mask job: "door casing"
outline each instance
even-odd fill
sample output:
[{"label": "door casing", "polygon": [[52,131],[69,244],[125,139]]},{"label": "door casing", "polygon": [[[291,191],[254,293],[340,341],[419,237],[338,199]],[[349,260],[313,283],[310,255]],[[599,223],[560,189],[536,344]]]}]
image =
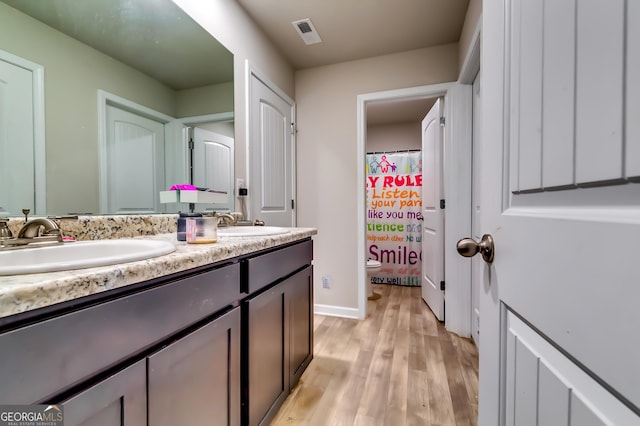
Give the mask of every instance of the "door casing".
[{"label": "door casing", "polygon": [[447,329],[462,336],[470,336],[470,322],[471,300],[470,283],[471,271],[470,264],[455,254],[456,235],[461,238],[470,233],[471,227],[470,215],[471,207],[471,102],[472,91],[471,85],[456,82],[438,84],[362,94],[357,97],[357,185],[359,189],[356,212],[358,234],[357,251],[358,271],[358,318],[365,319],[367,314],[366,265],[365,152],[366,148],[366,114],[367,104],[373,102],[411,100],[411,99],[444,97],[444,114],[446,121],[445,125],[443,170],[446,205],[445,214],[445,235],[449,236],[445,241],[445,275],[449,284],[445,293],[447,312],[445,323]]}]

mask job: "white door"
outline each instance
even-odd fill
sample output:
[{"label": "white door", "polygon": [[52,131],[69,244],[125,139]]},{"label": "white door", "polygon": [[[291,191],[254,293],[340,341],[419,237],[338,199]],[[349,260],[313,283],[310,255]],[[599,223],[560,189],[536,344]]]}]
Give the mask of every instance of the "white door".
[{"label": "white door", "polygon": [[638,338],[640,287],[638,272],[640,225],[640,144],[640,2],[619,0],[549,1],[506,0],[483,2],[482,69],[482,131],[481,230],[495,239],[495,261],[484,265],[481,293],[480,390],[479,425],[640,425],[640,344]]},{"label": "white door", "polygon": [[422,260],[422,297],[429,306],[438,320],[443,321],[445,316],[444,292],[441,288],[441,284],[444,280],[444,216],[442,207],[440,203],[443,198],[442,180],[441,176],[443,133],[441,123],[443,100],[439,98],[422,122],[423,187],[422,185],[423,221]]},{"label": "white door", "polygon": [[267,225],[290,227],[295,225],[295,219],[293,187],[294,172],[293,153],[293,106],[291,102],[278,95],[252,73],[251,77],[250,124],[250,147],[249,151],[250,159],[249,182],[250,215],[252,220],[258,219],[265,221]]},{"label": "white door", "polygon": [[34,156],[34,117],[32,72],[11,63],[0,60],[0,188],[0,215],[20,215],[23,208],[29,208],[32,214],[36,212]]},{"label": "white door", "polygon": [[161,212],[161,205],[159,201],[159,192],[166,189],[164,179],[164,125],[158,122],[109,105],[106,108],[107,148],[106,152],[107,158],[107,190],[108,207],[104,213],[119,214],[148,213],[156,213]]},{"label": "white door", "polygon": [[226,201],[222,203],[208,204],[196,207],[203,209],[218,211],[231,211],[234,206],[234,139],[196,126],[193,130],[194,147],[192,163],[193,169],[193,185],[206,188],[221,193],[226,193]]},{"label": "white door", "polygon": [[[472,96],[472,192],[472,212],[471,221],[472,237],[478,242],[482,236],[480,222],[480,181],[481,177],[480,160],[480,152],[482,151],[481,138],[481,122],[482,118],[481,109],[481,103],[480,74],[479,72],[473,83]],[[471,259],[471,267],[472,271],[471,280],[471,336],[475,343],[479,346],[479,330],[480,316],[479,305],[480,291],[482,280],[483,260],[477,256]]]}]

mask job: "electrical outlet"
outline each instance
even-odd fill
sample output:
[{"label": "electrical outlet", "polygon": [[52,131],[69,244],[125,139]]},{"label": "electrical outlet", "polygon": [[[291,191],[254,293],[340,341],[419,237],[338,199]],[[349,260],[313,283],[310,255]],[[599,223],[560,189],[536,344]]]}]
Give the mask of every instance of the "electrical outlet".
[{"label": "electrical outlet", "polygon": [[238,178],[237,180],[236,178],[236,192],[238,196],[246,195],[246,187],[245,180],[243,179]]},{"label": "electrical outlet", "polygon": [[322,277],[322,287],[328,289],[332,288],[331,287],[331,276],[327,275],[326,275]]}]

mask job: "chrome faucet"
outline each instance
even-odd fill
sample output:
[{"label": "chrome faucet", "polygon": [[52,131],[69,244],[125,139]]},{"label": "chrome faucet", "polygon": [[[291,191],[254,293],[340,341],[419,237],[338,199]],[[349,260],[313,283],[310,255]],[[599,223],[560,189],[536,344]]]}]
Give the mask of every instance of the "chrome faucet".
[{"label": "chrome faucet", "polygon": [[220,214],[221,213],[216,213],[215,215],[218,219],[218,223],[220,224],[221,219],[225,226],[235,226],[237,222],[236,218],[232,215],[228,213],[224,213]]},{"label": "chrome faucet", "polygon": [[12,236],[10,231],[6,225],[7,220],[3,218],[0,221],[0,250],[9,250],[30,247],[35,247],[55,245],[63,243],[62,232],[58,224],[54,219],[64,220],[71,219],[78,219],[78,216],[61,216],[42,218],[38,218],[27,221],[20,229],[16,237]]},{"label": "chrome faucet", "polygon": [[51,219],[47,218],[36,218],[25,223],[18,233],[17,238],[31,239],[41,237],[46,237],[51,236],[56,237],[56,240],[62,242],[62,236],[61,231],[57,223]]},{"label": "chrome faucet", "polygon": [[8,239],[13,238],[12,232],[11,231],[8,226],[8,219],[6,218],[0,218],[0,239],[5,240],[3,239]]}]

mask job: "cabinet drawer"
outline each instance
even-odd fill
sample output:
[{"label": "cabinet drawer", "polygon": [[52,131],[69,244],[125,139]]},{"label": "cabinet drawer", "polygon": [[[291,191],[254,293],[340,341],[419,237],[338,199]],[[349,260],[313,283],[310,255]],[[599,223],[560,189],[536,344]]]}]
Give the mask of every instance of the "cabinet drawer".
[{"label": "cabinet drawer", "polygon": [[181,279],[15,330],[0,335],[0,375],[2,382],[0,389],[0,404],[24,404],[38,402],[73,386],[160,342],[167,337],[239,300],[239,264],[235,264]]},{"label": "cabinet drawer", "polygon": [[307,265],[311,264],[313,256],[313,244],[311,239],[303,242],[275,251],[247,259],[247,272],[248,294],[254,293],[269,284]]}]

